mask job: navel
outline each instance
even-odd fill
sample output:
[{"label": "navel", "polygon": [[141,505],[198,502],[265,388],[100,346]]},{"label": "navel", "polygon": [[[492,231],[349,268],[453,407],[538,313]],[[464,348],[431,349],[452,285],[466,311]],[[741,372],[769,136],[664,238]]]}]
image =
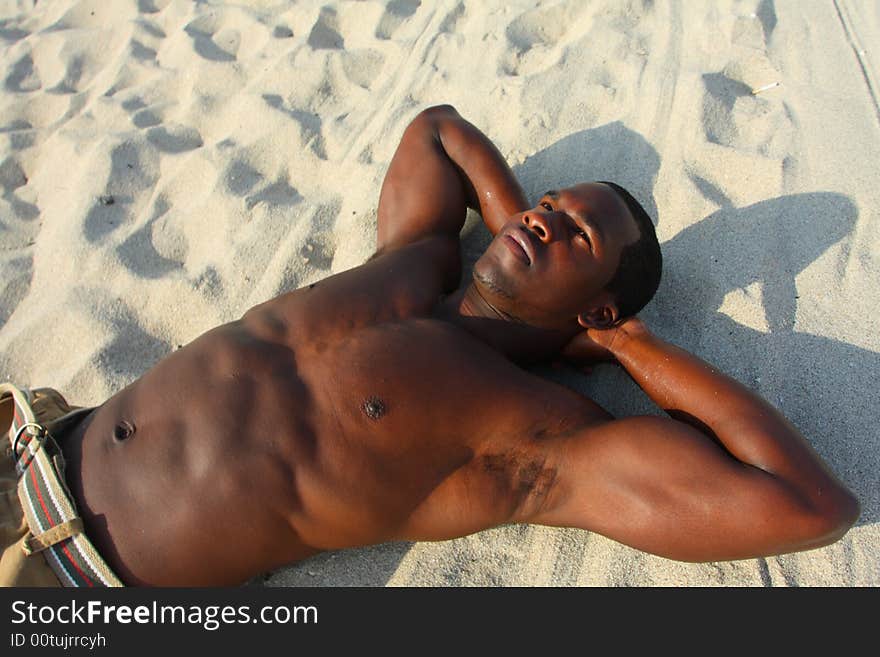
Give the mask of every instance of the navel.
[{"label": "navel", "polygon": [[125,441],[134,435],[136,428],[133,424],[125,420],[123,420],[116,424],[113,434],[114,439],[118,442]]},{"label": "navel", "polygon": [[370,418],[374,420],[378,420],[388,411],[385,402],[380,398],[373,396],[364,401],[362,408],[363,412]]}]

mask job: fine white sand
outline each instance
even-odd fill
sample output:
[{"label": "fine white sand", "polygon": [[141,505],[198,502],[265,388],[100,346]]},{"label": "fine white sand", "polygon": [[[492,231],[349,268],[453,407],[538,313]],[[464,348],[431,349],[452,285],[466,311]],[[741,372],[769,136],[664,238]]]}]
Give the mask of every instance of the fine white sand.
[{"label": "fine white sand", "polygon": [[[629,187],[657,219],[667,267],[659,294],[644,315],[657,332],[702,356],[763,394],[786,414],[862,501],[862,518],[845,538],[828,548],[773,558],[709,564],[683,564],[644,554],[589,532],[514,525],[443,543],[394,544],[324,555],[271,574],[270,585],[880,585],[880,403],[878,164],[880,157],[880,10],[875,2],[597,0],[480,2],[476,0],[191,2],[162,0],[0,0],[0,380],[61,389],[75,404],[99,404],[174,349],[270,297],[360,264],[373,252],[379,186],[405,125],[421,108],[446,101],[494,139],[531,195],[581,180],[610,179]],[[543,372],[592,395],[614,413],[656,412],[623,373],[608,366],[590,376]],[[464,231],[469,264],[487,243],[487,234],[472,215]]]}]

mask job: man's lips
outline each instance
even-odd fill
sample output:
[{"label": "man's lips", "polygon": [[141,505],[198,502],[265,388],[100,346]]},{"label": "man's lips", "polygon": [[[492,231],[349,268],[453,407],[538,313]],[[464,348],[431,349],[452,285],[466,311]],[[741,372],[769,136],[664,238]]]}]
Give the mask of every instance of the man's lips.
[{"label": "man's lips", "polygon": [[534,249],[528,237],[521,231],[515,230],[505,236],[504,243],[516,256],[528,265],[531,265],[534,260]]}]

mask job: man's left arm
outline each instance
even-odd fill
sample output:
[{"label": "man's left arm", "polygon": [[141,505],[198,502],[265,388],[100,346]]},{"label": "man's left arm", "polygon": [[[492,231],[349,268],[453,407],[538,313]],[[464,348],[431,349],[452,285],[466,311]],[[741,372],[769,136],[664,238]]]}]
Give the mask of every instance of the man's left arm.
[{"label": "man's left arm", "polygon": [[742,559],[822,547],[840,539],[859,517],[859,503],[789,420],[754,392],[688,352],[657,337],[635,317],[610,330],[587,329],[585,336],[616,360],[651,399],[671,417],[646,416],[625,418],[585,429],[554,445],[559,470],[555,493],[541,509],[526,520],[548,525],[582,527],[654,554],[685,561],[710,561]]}]

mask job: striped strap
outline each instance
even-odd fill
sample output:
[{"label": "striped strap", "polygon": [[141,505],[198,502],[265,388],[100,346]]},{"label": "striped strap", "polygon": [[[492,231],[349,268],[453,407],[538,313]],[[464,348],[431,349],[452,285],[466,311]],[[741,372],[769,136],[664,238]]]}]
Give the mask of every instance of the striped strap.
[{"label": "striped strap", "polygon": [[95,549],[82,530],[82,524],[70,495],[56,466],[55,457],[62,454],[55,441],[37,419],[32,409],[33,391],[18,388],[10,384],[0,384],[0,398],[11,396],[14,401],[14,411],[9,436],[19,476],[18,493],[31,534],[26,543],[25,551],[42,550],[48,563],[65,586],[83,587],[124,586]]}]

